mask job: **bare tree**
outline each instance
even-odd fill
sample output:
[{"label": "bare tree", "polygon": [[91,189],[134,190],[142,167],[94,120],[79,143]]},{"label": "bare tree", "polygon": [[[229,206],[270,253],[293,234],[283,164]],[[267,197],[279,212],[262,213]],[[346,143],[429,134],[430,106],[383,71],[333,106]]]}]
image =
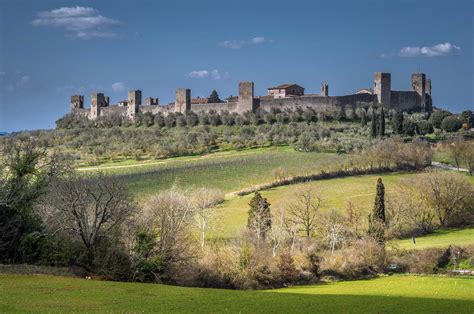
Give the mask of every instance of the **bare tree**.
[{"label": "bare tree", "polygon": [[289,205],[288,210],[290,215],[289,219],[296,225],[299,226],[299,231],[304,233],[308,241],[312,236],[314,230],[316,226],[316,220],[319,207],[320,208],[322,199],[315,190],[309,189],[305,189],[301,191],[296,193],[296,198],[295,202]]},{"label": "bare tree", "polygon": [[427,206],[434,210],[441,226],[446,226],[454,215],[460,213],[464,213],[472,215],[474,210],[473,205],[474,190],[468,181],[462,174],[438,170],[433,170],[420,175],[418,184],[417,185],[420,189],[420,196]]},{"label": "bare tree", "polygon": [[272,247],[272,254],[274,258],[278,250],[288,237],[288,231],[286,221],[287,223],[286,213],[285,209],[280,207],[273,212],[271,229],[269,235],[269,239],[271,243]]},{"label": "bare tree", "polygon": [[339,247],[343,244],[347,237],[348,231],[347,233],[347,228],[345,223],[345,219],[334,210],[332,210],[327,214],[322,216],[322,220],[325,237],[328,242],[332,255],[335,249]]},{"label": "bare tree", "polygon": [[172,187],[171,189],[161,192],[150,199],[145,205],[145,214],[144,219],[149,232],[154,236],[155,240],[153,248],[151,250],[150,255],[159,260],[160,268],[160,273],[156,275],[163,281],[168,281],[173,279],[178,275],[179,271],[193,261],[196,256],[194,240],[191,230],[193,216],[192,205],[190,201],[183,192],[179,191],[176,187]]},{"label": "bare tree", "polygon": [[200,234],[200,240],[201,248],[204,248],[206,233],[208,230],[210,225],[210,221],[212,217],[212,210],[214,206],[223,201],[224,197],[221,191],[216,189],[199,188],[199,189],[192,190],[191,203],[194,215],[194,219],[193,223],[195,227],[199,230]]},{"label": "bare tree", "polygon": [[68,178],[57,180],[52,183],[48,193],[41,203],[39,210],[47,223],[58,231],[62,230],[67,232],[82,242],[88,254],[88,267],[92,264],[94,257],[94,250],[100,238],[108,235],[114,228],[119,227],[135,212],[136,207],[123,185],[116,180],[101,174],[97,177],[85,179],[72,175]]}]

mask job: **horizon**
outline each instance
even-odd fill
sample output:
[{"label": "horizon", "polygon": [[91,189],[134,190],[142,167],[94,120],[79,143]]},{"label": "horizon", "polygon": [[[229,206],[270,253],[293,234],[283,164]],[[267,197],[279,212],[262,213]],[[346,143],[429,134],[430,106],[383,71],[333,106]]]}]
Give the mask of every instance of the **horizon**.
[{"label": "horizon", "polygon": [[111,97],[111,104],[126,98],[128,89],[141,89],[144,97],[158,97],[161,105],[174,101],[175,88],[191,88],[192,97],[207,97],[215,88],[222,99],[237,94],[237,81],[254,81],[256,95],[265,95],[268,87],[285,83],[295,83],[304,87],[307,93],[317,93],[321,82],[328,81],[330,95],[350,94],[362,88],[373,87],[373,72],[390,72],[392,76],[392,90],[410,90],[410,74],[421,71],[433,80],[433,106],[457,112],[474,108],[473,76],[473,1],[458,1],[454,7],[449,1],[397,1],[386,4],[367,0],[358,2],[338,1],[330,3],[299,1],[292,3],[298,13],[281,10],[282,1],[230,2],[202,1],[197,2],[181,1],[137,2],[117,1],[112,4],[106,1],[27,1],[21,2],[5,1],[0,4],[3,30],[0,34],[0,132],[55,128],[54,122],[70,110],[70,96],[76,94],[85,95],[85,107],[90,107],[90,94],[96,90]]}]

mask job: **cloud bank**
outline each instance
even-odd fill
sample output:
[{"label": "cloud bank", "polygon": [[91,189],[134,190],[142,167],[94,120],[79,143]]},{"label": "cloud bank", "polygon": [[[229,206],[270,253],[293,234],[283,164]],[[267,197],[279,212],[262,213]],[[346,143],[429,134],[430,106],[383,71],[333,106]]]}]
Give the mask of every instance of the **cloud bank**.
[{"label": "cloud bank", "polygon": [[30,23],[35,27],[55,27],[65,29],[67,38],[76,39],[84,39],[84,40],[96,38],[113,38],[118,36],[112,29],[116,26],[120,24],[120,22],[116,20],[102,16],[95,8],[75,6],[77,7],[63,7],[49,11],[43,11],[38,13],[36,18]]},{"label": "cloud bank", "polygon": [[124,83],[122,82],[116,82],[111,85],[111,87],[113,92],[121,92],[126,90],[126,87]]},{"label": "cloud bank", "polygon": [[226,40],[218,43],[218,46],[225,48],[234,49],[240,49],[246,47],[264,44],[267,43],[273,43],[273,40],[269,40],[264,37],[258,36],[259,37],[255,37],[248,40]]}]

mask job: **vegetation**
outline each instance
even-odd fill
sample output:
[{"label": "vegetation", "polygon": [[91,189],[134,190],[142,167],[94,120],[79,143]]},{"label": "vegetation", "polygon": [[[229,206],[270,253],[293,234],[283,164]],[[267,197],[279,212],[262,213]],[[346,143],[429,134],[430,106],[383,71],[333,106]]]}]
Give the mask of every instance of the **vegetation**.
[{"label": "vegetation", "polygon": [[29,312],[33,311],[46,312],[54,311],[71,312],[90,312],[94,311],[107,312],[125,311],[130,312],[144,311],[161,312],[261,312],[265,313],[276,312],[351,312],[355,313],[404,312],[430,313],[440,311],[449,312],[456,308],[456,313],[471,313],[474,303],[471,292],[474,287],[474,280],[467,278],[451,278],[420,276],[396,276],[367,280],[353,281],[266,291],[238,291],[177,287],[171,286],[83,280],[63,277],[40,276],[0,275],[0,312]]}]

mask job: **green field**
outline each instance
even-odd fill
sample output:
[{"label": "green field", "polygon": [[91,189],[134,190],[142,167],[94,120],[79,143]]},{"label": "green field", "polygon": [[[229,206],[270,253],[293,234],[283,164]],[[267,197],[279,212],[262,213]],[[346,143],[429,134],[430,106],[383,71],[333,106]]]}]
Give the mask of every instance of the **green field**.
[{"label": "green field", "polygon": [[73,278],[39,275],[0,275],[0,312],[90,312],[94,311],[107,312],[197,312],[204,313],[241,312],[245,313],[276,312],[284,313],[301,312],[312,313],[316,312],[387,313],[421,313],[446,313],[450,312],[463,313],[472,313],[474,306],[474,278],[451,278],[420,276],[396,276],[374,279],[323,284],[262,291],[240,291],[194,288],[148,284],[98,281]]},{"label": "green field", "polygon": [[[279,187],[261,191],[262,196],[266,197],[270,203],[272,208],[284,207],[295,197],[295,193],[300,189],[313,188],[318,191],[322,199],[322,205],[321,210],[327,210],[331,209],[344,210],[349,201],[355,206],[363,211],[364,215],[372,208],[375,195],[376,180],[380,177],[383,179],[388,195],[402,178],[414,175],[411,173],[397,173],[395,174],[358,176],[344,178],[325,180]],[[219,206],[217,210],[217,218],[218,224],[216,227],[216,236],[222,237],[226,237],[231,235],[246,225],[249,206],[248,205],[253,194],[240,197],[233,197]]]},{"label": "green field", "polygon": [[450,245],[465,245],[474,244],[474,227],[463,229],[449,229],[437,230],[433,233],[422,237],[416,238],[416,245],[414,245],[412,239],[407,239],[394,241],[398,248],[405,249],[422,249],[430,247],[442,247],[446,248]]},{"label": "green field", "polygon": [[128,163],[116,165],[105,165],[98,167],[79,168],[81,173],[91,173],[100,170],[107,174],[118,176],[135,195],[142,197],[153,195],[163,189],[171,187],[175,182],[181,187],[202,187],[217,188],[226,193],[235,191],[255,185],[275,181],[274,169],[283,167],[289,176],[309,174],[330,168],[336,162],[343,161],[345,157],[334,154],[297,152],[293,148],[286,146],[255,149],[242,151],[233,151],[218,153],[195,157],[186,157],[172,158],[161,161],[157,161],[138,163]]}]

